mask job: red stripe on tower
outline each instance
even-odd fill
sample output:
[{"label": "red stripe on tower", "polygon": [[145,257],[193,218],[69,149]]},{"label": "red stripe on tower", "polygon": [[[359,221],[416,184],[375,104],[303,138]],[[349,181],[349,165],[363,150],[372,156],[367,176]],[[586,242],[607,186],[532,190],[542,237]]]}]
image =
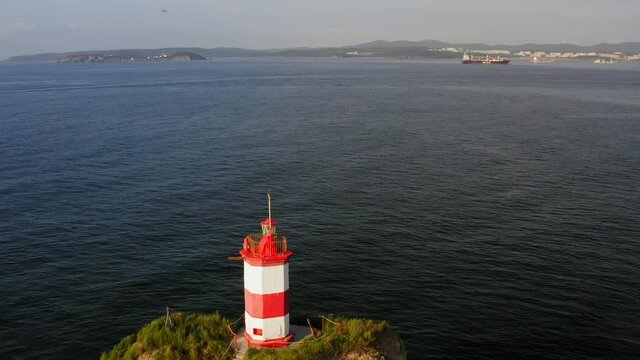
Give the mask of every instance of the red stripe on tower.
[{"label": "red stripe on tower", "polygon": [[289,290],[284,292],[269,294],[253,294],[245,288],[245,310],[254,318],[262,318],[260,319],[280,317],[289,314]]}]

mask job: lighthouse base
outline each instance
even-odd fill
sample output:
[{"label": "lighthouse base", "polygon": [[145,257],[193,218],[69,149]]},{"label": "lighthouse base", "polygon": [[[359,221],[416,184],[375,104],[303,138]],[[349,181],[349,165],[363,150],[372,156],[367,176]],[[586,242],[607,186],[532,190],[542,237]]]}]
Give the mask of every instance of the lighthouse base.
[{"label": "lighthouse base", "polygon": [[309,326],[304,326],[290,325],[290,336],[293,335],[293,339],[288,342],[285,342],[286,337],[281,339],[279,343],[271,343],[276,346],[260,346],[260,344],[256,344],[256,341],[249,338],[244,329],[240,329],[237,334],[237,338],[231,341],[231,345],[235,348],[236,354],[235,359],[242,359],[249,347],[266,348],[279,349],[294,344],[303,340],[313,338]]},{"label": "lighthouse base", "polygon": [[294,333],[291,333],[285,337],[275,339],[265,340],[257,340],[252,338],[248,333],[244,332],[244,336],[246,340],[249,347],[266,348],[271,348],[284,347],[289,345],[294,342],[295,338]]}]

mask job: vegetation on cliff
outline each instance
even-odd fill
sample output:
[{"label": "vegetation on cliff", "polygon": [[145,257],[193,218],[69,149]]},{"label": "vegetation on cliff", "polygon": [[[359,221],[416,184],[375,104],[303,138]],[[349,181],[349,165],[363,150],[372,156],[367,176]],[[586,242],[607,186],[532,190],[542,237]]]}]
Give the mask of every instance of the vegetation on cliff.
[{"label": "vegetation on cliff", "polygon": [[[227,332],[227,325],[231,322],[217,313],[208,315],[198,314],[187,315],[183,313],[172,313],[173,326],[165,326],[166,319],[162,317],[155,320],[145,326],[136,334],[125,337],[110,351],[102,353],[101,360],[132,359],[148,360],[153,359],[232,359],[235,351],[231,345],[234,337]],[[377,322],[365,319],[351,319],[339,317],[330,317],[331,320],[342,325],[340,326],[327,322],[325,331],[318,331],[315,338],[311,337],[284,349],[249,349],[243,357],[248,360],[291,359],[406,359],[403,346],[396,333],[390,330],[387,322]]]},{"label": "vegetation on cliff", "polygon": [[229,321],[218,313],[210,314],[195,314],[187,315],[183,313],[177,312],[171,315],[173,326],[165,326],[166,321],[164,317],[159,318],[146,325],[134,335],[130,335],[124,338],[110,351],[102,354],[101,360],[108,360],[123,359],[127,360],[142,359],[203,359],[208,358],[231,359],[233,354],[231,349],[222,357],[234,337],[228,333],[227,328]]},{"label": "vegetation on cliff", "polygon": [[396,359],[407,358],[401,354],[405,351],[403,345],[395,333],[390,330],[387,322],[377,322],[366,319],[353,319],[338,317],[331,317],[331,320],[342,325],[342,332],[337,325],[327,323],[325,330],[317,333],[317,337],[293,345],[285,349],[249,349],[243,359],[252,360],[305,360],[328,359],[361,359],[365,360],[382,359]]}]

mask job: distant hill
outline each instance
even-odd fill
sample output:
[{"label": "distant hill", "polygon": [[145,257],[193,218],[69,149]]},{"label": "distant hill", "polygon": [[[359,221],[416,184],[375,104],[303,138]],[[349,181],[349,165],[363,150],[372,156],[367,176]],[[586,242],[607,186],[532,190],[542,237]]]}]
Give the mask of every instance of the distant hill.
[{"label": "distant hill", "polygon": [[393,41],[377,40],[371,42],[355,45],[349,47],[362,48],[375,48],[379,49],[388,48],[411,48],[415,47],[428,48],[438,48],[447,47],[451,46],[451,44],[435,40],[409,41],[402,40],[398,41]]},{"label": "distant hill", "polygon": [[[57,61],[58,57],[64,54],[56,53],[41,53],[43,54],[25,55],[13,56],[3,61],[20,62],[36,62],[53,61]],[[72,55],[72,53],[67,53],[68,55]],[[87,52],[88,55],[91,52]]]},{"label": "distant hill", "polygon": [[391,41],[377,40],[370,42],[351,46],[316,48],[300,47],[296,48],[263,50],[223,47],[209,49],[192,47],[175,48],[143,49],[98,50],[14,56],[6,61],[21,62],[56,61],[62,56],[87,55],[99,54],[110,58],[143,58],[160,56],[164,54],[191,54],[207,58],[244,57],[325,57],[350,56],[349,53],[363,52],[369,54],[363,56],[392,57],[452,57],[457,55],[428,51],[429,49],[452,48],[461,48],[473,50],[486,50],[490,49],[514,51],[578,52],[620,52],[630,54],[640,54],[640,42],[631,42],[615,44],[606,43],[584,46],[572,44],[535,44],[531,43],[518,45],[471,43],[451,43],[434,40],[410,41]]},{"label": "distant hill", "polygon": [[444,48],[489,49],[496,49],[514,51],[536,51],[559,52],[609,52],[640,53],[640,42],[630,42],[613,44],[611,43],[604,43],[584,46],[566,43],[556,44],[541,44],[529,43],[518,45],[492,44],[476,43],[451,43],[434,40],[408,41],[391,41],[377,40],[375,41],[348,47],[362,48],[363,49],[414,48],[418,47],[435,49]]}]

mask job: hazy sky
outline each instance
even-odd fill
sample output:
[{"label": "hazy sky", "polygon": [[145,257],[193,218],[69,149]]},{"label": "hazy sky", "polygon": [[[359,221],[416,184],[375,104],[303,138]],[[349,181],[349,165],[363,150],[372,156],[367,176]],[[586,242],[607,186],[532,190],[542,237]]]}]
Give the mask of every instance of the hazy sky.
[{"label": "hazy sky", "polygon": [[143,0],[0,0],[0,59],[11,55],[78,50],[128,48],[150,48],[176,46],[271,48],[306,46],[330,46],[354,44],[378,39],[393,40],[415,40],[432,39],[455,42],[519,43],[532,42],[571,42],[581,44],[607,42],[640,41],[640,0],[471,0],[397,0],[393,1],[355,0]]}]

